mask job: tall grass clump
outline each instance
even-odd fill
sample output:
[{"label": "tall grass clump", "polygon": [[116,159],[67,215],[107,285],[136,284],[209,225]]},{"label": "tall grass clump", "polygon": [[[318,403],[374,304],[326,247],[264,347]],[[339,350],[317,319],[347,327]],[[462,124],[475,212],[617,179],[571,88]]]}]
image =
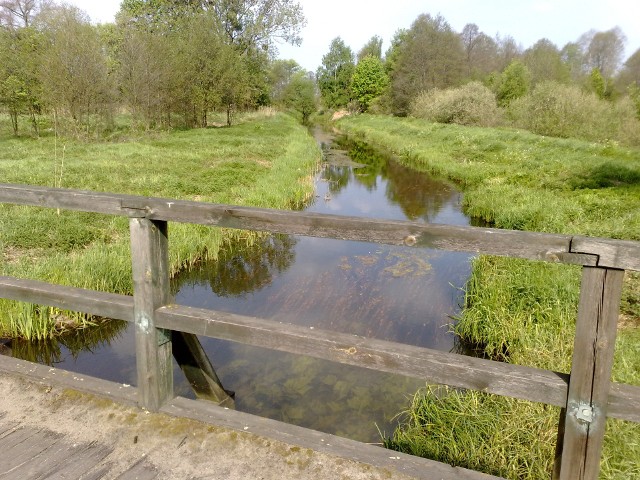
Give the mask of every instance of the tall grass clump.
[{"label": "tall grass clump", "polygon": [[612,102],[601,99],[591,92],[586,92],[577,86],[566,85],[551,81],[546,81],[537,85],[530,94],[516,100],[510,104],[508,113],[515,126],[529,130],[537,134],[563,138],[577,138],[592,141],[604,142],[608,140],[619,141],[632,145],[640,145],[640,124],[628,99],[620,102]]},{"label": "tall grass clump", "polygon": [[427,387],[413,396],[409,409],[404,413],[403,422],[392,437],[384,440],[385,447],[398,451],[428,458],[454,466],[478,471],[506,478],[520,479],[529,478],[550,478],[550,462],[537,459],[553,459],[557,417],[560,409],[473,391],[466,392],[444,387]]},{"label": "tall grass clump", "polygon": [[497,105],[496,98],[493,92],[479,82],[472,82],[458,88],[444,89],[434,89],[420,94],[412,103],[410,113],[413,117],[440,123],[453,123],[461,125],[486,126],[494,126],[499,123],[501,116],[500,110]]}]

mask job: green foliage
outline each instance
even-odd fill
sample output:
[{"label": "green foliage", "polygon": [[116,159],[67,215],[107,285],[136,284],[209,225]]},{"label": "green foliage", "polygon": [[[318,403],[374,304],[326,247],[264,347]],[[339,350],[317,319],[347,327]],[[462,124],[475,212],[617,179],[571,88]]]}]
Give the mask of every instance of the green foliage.
[{"label": "green foliage", "polygon": [[389,80],[382,62],[379,58],[369,55],[360,60],[354,71],[351,83],[352,98],[357,102],[361,110],[366,112],[374,99],[380,97],[386,90],[389,84]]},{"label": "green foliage", "polygon": [[334,109],[346,107],[350,100],[350,90],[351,80],[355,66],[353,53],[340,37],[338,37],[332,40],[329,52],[323,56],[322,62],[322,66],[318,68],[316,75],[319,89],[324,105],[328,108]]},{"label": "green foliage", "polygon": [[590,88],[595,94],[599,99],[604,99],[606,95],[606,86],[605,81],[600,72],[598,68],[594,68],[591,72],[589,79]]},{"label": "green foliage", "polygon": [[507,106],[515,100],[524,96],[529,92],[531,81],[531,76],[527,67],[521,61],[515,60],[503,71],[497,87],[497,91],[496,95],[499,105],[503,107]]},{"label": "green foliage", "polygon": [[279,105],[283,104],[285,90],[296,73],[302,72],[302,67],[294,60],[284,60],[276,59],[270,63],[268,71],[268,81],[270,89],[270,97],[272,104]]},{"label": "green foliage", "polygon": [[51,10],[43,21],[43,30],[47,45],[43,54],[40,73],[46,103],[51,108],[69,112],[73,120],[87,125],[91,115],[98,114],[110,117],[115,91],[108,74],[108,68],[101,41],[96,28],[91,25],[87,16],[76,7],[62,6]]},{"label": "green foliage", "polygon": [[316,111],[317,105],[315,89],[315,82],[302,72],[298,72],[293,77],[285,89],[284,94],[283,102],[285,106],[296,111],[301,115],[303,124],[307,124],[311,115]]},{"label": "green foliage", "polygon": [[497,106],[494,93],[479,82],[472,82],[461,87],[444,90],[434,89],[419,95],[412,105],[411,115],[420,118],[440,123],[454,123],[462,125],[493,126],[498,124],[500,117],[500,112]]},{"label": "green foliage", "polygon": [[634,114],[633,108],[625,101],[613,103],[599,99],[594,93],[586,93],[578,87],[559,84],[554,82],[543,82],[535,87],[531,94],[520,99],[512,104],[509,111],[515,125],[538,134],[566,138],[570,137],[603,142],[609,140],[619,141],[632,145],[640,145],[640,124]]},{"label": "green foliage", "polygon": [[562,60],[560,52],[553,43],[546,39],[542,39],[537,42],[529,49],[525,51],[523,60],[531,75],[531,82],[533,86],[543,81],[553,80],[562,83],[568,82],[569,76],[569,70]]},{"label": "green foliage", "polygon": [[365,57],[371,56],[380,60],[382,60],[382,48],[383,40],[379,35],[375,35],[364,45],[357,55],[357,59],[358,63],[362,61]]},{"label": "green foliage", "polygon": [[42,105],[42,92],[39,74],[39,54],[42,44],[42,35],[34,27],[24,27],[13,30],[0,28],[0,106],[3,106],[10,115],[12,128],[14,135],[18,135],[19,115],[29,114],[34,133],[38,136],[39,132],[36,116],[40,113]]},{"label": "green foliage", "polygon": [[628,87],[628,91],[629,97],[636,111],[636,116],[640,121],[640,86],[633,84]]},{"label": "green foliage", "polygon": [[464,71],[464,52],[462,42],[460,37],[441,16],[420,15],[414,22],[409,30],[398,34],[392,47],[393,51],[390,75],[391,81],[391,102],[393,114],[408,115],[411,103],[421,92],[436,88],[445,88],[458,85],[462,79]]}]

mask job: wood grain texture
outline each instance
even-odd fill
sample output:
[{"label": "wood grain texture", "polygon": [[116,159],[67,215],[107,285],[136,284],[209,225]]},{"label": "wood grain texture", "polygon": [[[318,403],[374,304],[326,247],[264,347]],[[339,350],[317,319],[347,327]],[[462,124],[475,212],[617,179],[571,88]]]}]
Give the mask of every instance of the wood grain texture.
[{"label": "wood grain texture", "polygon": [[133,297],[78,288],[50,284],[40,281],[20,279],[12,277],[0,276],[0,298],[26,302],[50,306],[72,311],[82,312],[106,318],[111,318],[130,322],[134,320],[133,305]]},{"label": "wood grain texture", "polygon": [[633,270],[640,271],[640,242],[481,228],[426,224],[412,222],[366,219],[352,217],[243,207],[167,199],[6,184],[0,184],[0,202],[103,213],[117,215],[243,229],[371,242],[506,256],[548,261]]},{"label": "wood grain texture", "polygon": [[141,406],[151,411],[157,411],[163,403],[173,397],[173,374],[171,338],[170,332],[156,328],[155,310],[169,302],[169,280],[167,223],[140,218],[132,218],[130,222],[134,293],[134,316],[136,328],[136,357],[138,388]]},{"label": "wood grain texture", "polygon": [[157,325],[170,329],[178,329],[192,333],[285,352],[300,354],[355,366],[428,380],[432,382],[519,398],[561,406],[565,404],[568,379],[567,375],[533,368],[496,362],[429,349],[317,329],[310,330],[304,327],[220,312],[177,306],[159,308],[156,318]]},{"label": "wood grain texture", "polygon": [[597,480],[599,472],[601,452],[606,422],[610,384],[624,271],[585,267],[583,274],[570,381],[567,403],[562,446],[562,455],[559,478],[563,480]]}]

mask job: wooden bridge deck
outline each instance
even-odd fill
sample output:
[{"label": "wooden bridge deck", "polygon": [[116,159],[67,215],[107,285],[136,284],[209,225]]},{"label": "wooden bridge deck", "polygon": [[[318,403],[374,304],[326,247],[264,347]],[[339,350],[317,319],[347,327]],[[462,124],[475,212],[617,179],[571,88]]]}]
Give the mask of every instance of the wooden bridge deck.
[{"label": "wooden bridge deck", "polygon": [[61,478],[92,480],[102,479],[109,475],[124,480],[132,479],[147,480],[158,478],[158,470],[143,459],[134,462],[119,474],[114,463],[108,459],[115,449],[108,445],[94,442],[84,443],[75,443],[62,434],[46,428],[35,427],[11,420],[5,420],[6,414],[0,411],[0,451],[4,452],[0,460],[0,477],[22,479]]},{"label": "wooden bridge deck", "polygon": [[128,386],[31,363],[0,355],[0,479],[108,479],[227,480],[251,478],[266,480],[278,479],[313,480],[320,478],[346,478],[355,480],[410,479],[439,480],[444,479],[476,480],[497,478],[369,445],[215,406],[207,402],[176,398],[158,413],[150,413],[136,407],[136,389]]}]

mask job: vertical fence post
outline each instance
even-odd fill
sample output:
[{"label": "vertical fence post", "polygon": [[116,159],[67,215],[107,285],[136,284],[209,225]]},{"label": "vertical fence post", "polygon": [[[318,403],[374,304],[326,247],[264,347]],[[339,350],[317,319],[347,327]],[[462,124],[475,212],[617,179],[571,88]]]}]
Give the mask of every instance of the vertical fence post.
[{"label": "vertical fence post", "polygon": [[557,457],[556,472],[560,480],[597,480],[599,472],[602,446],[606,423],[608,398],[612,367],[624,271],[604,268],[584,267],[583,273],[569,388],[565,417],[560,429],[558,441],[561,445],[561,457]]},{"label": "vertical fence post", "polygon": [[155,309],[167,304],[170,296],[169,287],[167,221],[153,221],[143,218],[131,218],[130,226],[134,292],[134,304],[136,359],[139,403],[142,407],[152,411],[157,411],[163,403],[173,397],[173,384],[171,331],[155,328]]}]

